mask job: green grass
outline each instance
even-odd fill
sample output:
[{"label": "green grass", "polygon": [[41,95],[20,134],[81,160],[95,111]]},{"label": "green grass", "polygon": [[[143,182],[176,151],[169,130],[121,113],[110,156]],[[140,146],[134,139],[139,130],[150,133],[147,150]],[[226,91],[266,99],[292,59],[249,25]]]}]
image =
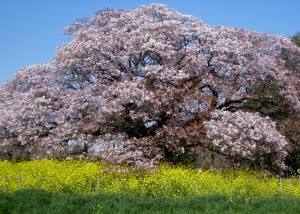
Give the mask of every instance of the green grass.
[{"label": "green grass", "polygon": [[0,193],[0,213],[7,214],[14,213],[31,214],[38,213],[45,214],[90,213],[109,213],[116,214],[135,213],[139,214],[143,213],[147,214],[160,213],[180,213],[184,214],[195,213],[253,213],[257,214],[261,213],[265,214],[270,213],[286,213],[293,214],[300,213],[300,198],[285,198],[281,197],[263,198],[254,198],[250,199],[238,198],[231,199],[227,197],[218,195],[213,195],[197,197],[190,197],[178,199],[172,198],[160,198],[134,197],[111,194],[90,195],[68,194],[61,194],[35,189],[24,189],[10,193]]}]

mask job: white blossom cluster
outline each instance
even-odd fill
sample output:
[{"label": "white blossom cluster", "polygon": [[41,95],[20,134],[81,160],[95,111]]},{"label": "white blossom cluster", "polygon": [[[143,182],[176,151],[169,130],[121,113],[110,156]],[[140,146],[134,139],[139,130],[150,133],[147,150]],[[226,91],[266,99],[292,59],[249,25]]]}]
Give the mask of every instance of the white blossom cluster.
[{"label": "white blossom cluster", "polygon": [[215,110],[211,116],[211,120],[204,123],[206,135],[210,142],[212,147],[223,154],[234,157],[235,156],[240,156],[252,160],[260,158],[265,154],[272,154],[277,164],[283,164],[284,159],[287,154],[287,149],[288,143],[285,137],[278,132],[276,128],[276,123],[267,117],[263,117],[258,113],[254,113],[239,111],[233,113],[221,110]]}]

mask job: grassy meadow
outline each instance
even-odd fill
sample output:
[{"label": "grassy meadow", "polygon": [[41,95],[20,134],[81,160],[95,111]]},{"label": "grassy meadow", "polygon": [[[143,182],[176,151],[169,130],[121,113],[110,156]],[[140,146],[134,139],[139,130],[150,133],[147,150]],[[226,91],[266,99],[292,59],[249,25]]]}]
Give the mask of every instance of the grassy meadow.
[{"label": "grassy meadow", "polygon": [[202,171],[181,167],[162,165],[150,173],[146,171],[130,171],[126,167],[103,165],[98,162],[76,161],[42,160],[16,163],[0,161],[0,213],[135,213],[219,213],[223,210],[228,213],[300,213],[300,182],[297,178],[285,179],[280,183],[278,176],[265,176],[263,172],[244,170]]}]

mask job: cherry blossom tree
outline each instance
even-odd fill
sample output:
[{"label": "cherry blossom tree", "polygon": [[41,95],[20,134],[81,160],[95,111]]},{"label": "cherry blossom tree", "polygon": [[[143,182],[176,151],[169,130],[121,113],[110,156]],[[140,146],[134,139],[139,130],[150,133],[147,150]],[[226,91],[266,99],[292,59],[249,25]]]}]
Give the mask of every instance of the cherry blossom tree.
[{"label": "cherry blossom tree", "polygon": [[[252,161],[263,167],[272,165],[283,168],[289,142],[283,130],[279,130],[276,123],[283,109],[296,113],[300,111],[299,72],[287,62],[300,54],[300,49],[285,37],[258,33],[253,31],[222,26],[212,27],[191,16],[182,14],[161,4],[153,4],[132,10],[117,10],[105,9],[98,12],[94,18],[78,20],[65,29],[65,33],[70,36],[71,42],[59,48],[56,55],[49,64],[25,68],[10,82],[1,89],[1,121],[0,142],[4,148],[22,143],[30,152],[35,145],[43,145],[49,156],[56,154],[65,155],[65,142],[72,139],[85,143],[88,148],[99,144],[101,148],[96,155],[104,160],[115,162],[124,162],[137,167],[151,166],[163,160],[169,161],[178,154],[192,155],[200,147],[209,149],[236,159],[240,158]],[[262,93],[262,88],[266,88],[271,92],[274,87],[275,93]],[[277,160],[273,163],[266,162],[265,156],[273,156],[267,160]],[[272,109],[265,104],[272,100]],[[285,103],[275,102],[278,97]],[[85,148],[81,154],[87,154]]]}]

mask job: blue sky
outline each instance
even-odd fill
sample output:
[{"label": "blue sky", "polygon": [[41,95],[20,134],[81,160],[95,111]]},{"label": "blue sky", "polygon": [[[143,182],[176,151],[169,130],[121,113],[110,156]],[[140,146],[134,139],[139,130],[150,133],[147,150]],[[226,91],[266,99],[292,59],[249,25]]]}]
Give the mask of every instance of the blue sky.
[{"label": "blue sky", "polygon": [[139,7],[141,5],[148,5],[152,3],[161,3],[184,14],[189,14],[202,19],[204,23],[214,26],[219,25],[230,26],[255,30],[255,31],[282,35],[291,36],[300,30],[300,0],[122,0],[34,0],[0,0],[0,87],[7,81],[13,78],[19,69],[29,65],[47,63],[55,56],[55,49],[63,44],[68,43],[68,38],[62,35],[64,28],[73,22],[76,18],[93,17],[95,12],[104,8],[123,9],[131,9]]}]

